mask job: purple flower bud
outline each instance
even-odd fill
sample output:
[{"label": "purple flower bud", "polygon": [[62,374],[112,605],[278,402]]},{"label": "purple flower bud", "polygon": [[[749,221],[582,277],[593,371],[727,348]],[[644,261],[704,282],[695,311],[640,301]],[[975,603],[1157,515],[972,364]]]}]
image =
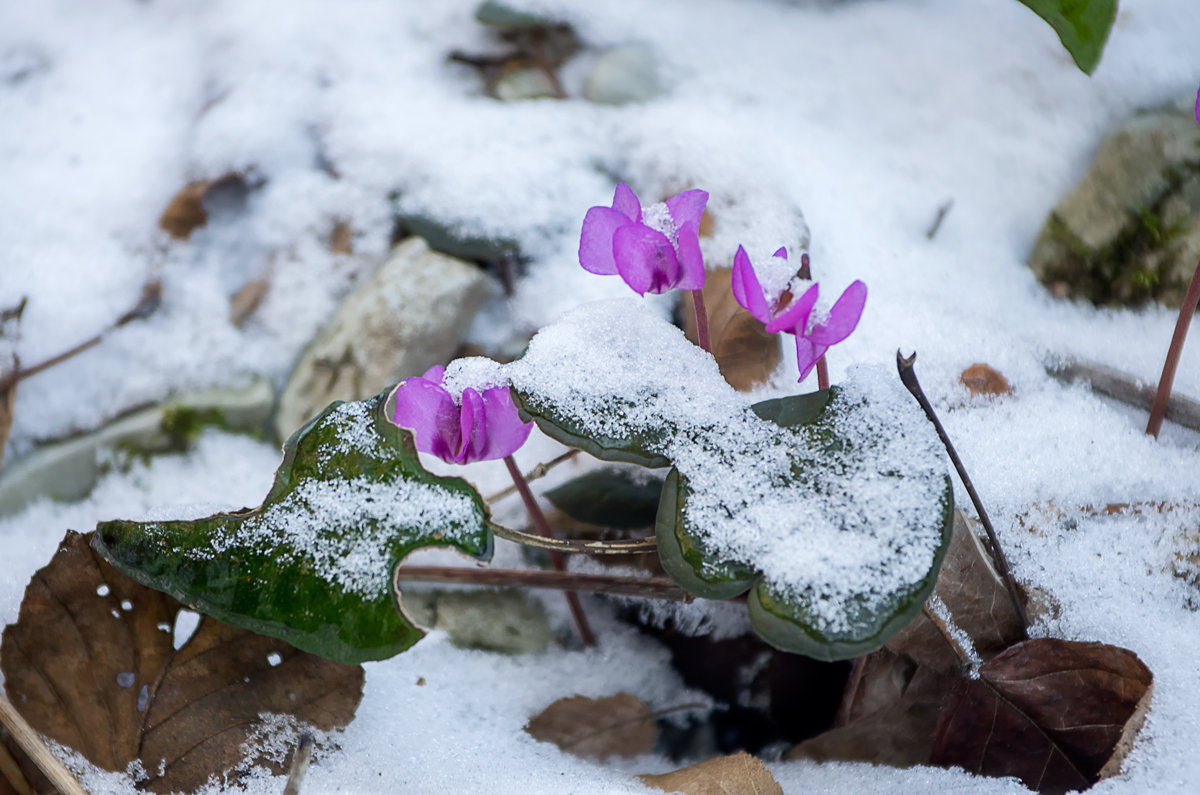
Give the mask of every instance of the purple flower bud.
[{"label": "purple flower bud", "polygon": [[709,195],[703,190],[691,190],[675,195],[662,203],[643,208],[635,194],[624,182],[617,186],[611,208],[600,206],[590,208],[583,222],[579,252],[580,265],[587,271],[603,275],[620,275],[630,287],[640,294],[665,292],[670,289],[697,290],[703,287],[706,273],[699,245],[699,224]]},{"label": "purple flower bud", "polygon": [[432,368],[422,376],[405,379],[395,389],[396,407],[393,420],[398,426],[412,430],[417,450],[435,455],[448,463],[464,464],[507,457],[521,447],[531,432],[532,423],[522,422],[507,386],[491,387],[480,392],[473,388],[464,388],[460,405],[442,385],[444,367],[438,366]]},{"label": "purple flower bud", "polygon": [[[853,331],[861,318],[867,295],[866,285],[857,279],[845,290],[825,316],[814,312],[819,293],[819,285],[814,283],[800,297],[793,300],[786,307],[772,306],[764,292],[744,248],[740,245],[735,255],[732,276],[732,288],[736,301],[757,319],[766,324],[766,331],[771,333],[784,332],[796,336],[798,366],[800,373],[799,382],[804,380],[829,347],[847,338]],[[774,256],[787,259],[786,250],[781,247]]]}]

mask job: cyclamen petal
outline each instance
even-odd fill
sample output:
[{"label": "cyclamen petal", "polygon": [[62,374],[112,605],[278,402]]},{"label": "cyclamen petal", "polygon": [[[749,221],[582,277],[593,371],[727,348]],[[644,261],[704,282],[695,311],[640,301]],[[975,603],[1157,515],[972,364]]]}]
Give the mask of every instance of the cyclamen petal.
[{"label": "cyclamen petal", "polygon": [[431,453],[447,461],[453,460],[460,446],[460,432],[457,424],[459,411],[450,395],[439,383],[442,375],[438,372],[436,381],[421,376],[407,379],[396,388],[396,406],[393,421],[398,425],[412,431],[417,450]]},{"label": "cyclamen petal", "polygon": [[698,223],[688,223],[677,229],[677,252],[679,267],[679,274],[677,283],[673,285],[675,289],[686,290],[697,290],[703,288],[706,277],[706,272],[699,244]]},{"label": "cyclamen petal", "polygon": [[696,189],[680,193],[667,199],[665,203],[678,229],[690,223],[696,225],[698,234],[699,226],[709,195],[706,191]]},{"label": "cyclamen petal", "polygon": [[781,332],[794,333],[799,329],[806,327],[810,316],[819,296],[819,284],[813,284],[798,298],[793,300],[788,307],[774,317],[766,326],[767,333],[777,333]]},{"label": "cyclamen petal", "polygon": [[739,245],[738,250],[735,254],[732,271],[732,292],[738,304],[744,308],[754,317],[764,323],[769,322],[771,318],[769,306],[755,272],[744,247]]},{"label": "cyclamen petal", "polygon": [[619,228],[613,238],[613,249],[618,271],[629,286],[641,295],[648,293],[663,293],[679,282],[680,265],[675,251],[670,241],[663,233],[640,224],[632,224]]},{"label": "cyclamen petal", "polygon": [[853,332],[862,316],[867,295],[867,286],[861,281],[856,279],[842,294],[830,310],[828,318],[807,331],[805,336],[817,343],[828,346],[841,342]]},{"label": "cyclamen petal", "polygon": [[613,240],[615,233],[621,228],[632,223],[627,216],[615,209],[603,207],[592,207],[586,214],[581,233],[579,256],[581,266],[587,271],[602,275],[611,275],[619,273],[614,259]]}]

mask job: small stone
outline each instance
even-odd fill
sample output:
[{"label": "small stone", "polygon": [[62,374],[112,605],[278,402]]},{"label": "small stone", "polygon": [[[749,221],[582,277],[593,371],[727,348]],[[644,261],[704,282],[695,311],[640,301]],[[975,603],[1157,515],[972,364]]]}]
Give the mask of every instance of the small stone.
[{"label": "small stone", "polygon": [[494,286],[480,269],[471,264],[433,251],[422,238],[411,237],[399,244],[373,277],[346,296],[327,325],[307,347],[283,391],[274,424],[280,439],[285,439],[334,400],[361,400],[408,376],[423,374],[431,366],[445,363],[459,346],[477,311],[491,294]]},{"label": "small stone", "polygon": [[520,65],[505,69],[491,85],[490,89],[493,96],[502,101],[514,101],[541,98],[555,98],[558,94],[558,88],[545,70],[532,66]]},{"label": "small stone", "polygon": [[1030,267],[1054,295],[1084,298],[1100,305],[1138,305],[1151,300],[1179,307],[1200,255],[1200,130],[1194,117],[1193,96],[1184,101],[1140,113],[1122,124],[1102,142],[1090,169],[1076,188],[1059,203],[1043,226],[1030,260]]},{"label": "small stone", "polygon": [[117,449],[148,455],[178,450],[193,440],[205,426],[262,434],[266,428],[274,400],[274,390],[267,379],[255,379],[248,387],[238,390],[216,388],[196,391],[172,399],[160,405],[129,413],[88,434],[44,446],[6,467],[0,475],[0,516],[14,513],[40,497],[69,501],[81,499],[89,493],[101,473],[106,451]]},{"label": "small stone", "polygon": [[469,591],[437,591],[422,593],[407,593],[402,596],[402,606],[405,613],[412,621],[427,628],[445,630],[453,644],[461,648],[470,648],[509,654],[532,654],[544,651],[553,637],[543,606],[519,590],[473,590]]},{"label": "small stone", "polygon": [[518,10],[498,0],[485,0],[477,9],[475,15],[476,20],[483,24],[509,30],[519,30],[542,27],[553,24],[553,20],[545,17]]},{"label": "small stone", "polygon": [[1012,387],[1004,376],[998,371],[986,364],[976,362],[961,373],[960,380],[972,395],[981,395],[998,396],[1012,393]]},{"label": "small stone", "polygon": [[611,105],[621,105],[648,101],[661,93],[657,63],[653,51],[645,45],[625,45],[607,51],[599,57],[593,66],[585,83],[584,96],[592,102]]}]

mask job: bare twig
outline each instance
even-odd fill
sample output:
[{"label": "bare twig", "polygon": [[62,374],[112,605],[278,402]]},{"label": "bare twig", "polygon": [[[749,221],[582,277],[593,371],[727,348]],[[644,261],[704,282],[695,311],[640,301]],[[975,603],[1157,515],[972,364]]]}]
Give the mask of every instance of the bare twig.
[{"label": "bare twig", "polygon": [[1198,262],[1180,310],[1149,417],[1146,433],[1157,438],[1165,415],[1176,371],[1185,339],[1200,298],[1200,260]]},{"label": "bare twig", "polygon": [[[531,521],[544,538],[553,539],[553,533],[545,517],[514,459],[509,455],[504,458],[505,463],[529,514]],[[596,641],[578,598],[574,592],[567,592],[565,595],[571,612],[585,646],[594,646]],[[550,549],[550,559],[553,566],[558,572],[565,572],[566,567],[562,552]]]},{"label": "bare twig", "polygon": [[311,758],[314,741],[312,735],[306,732],[301,735],[301,741],[295,753],[286,786],[283,795],[298,795],[304,777],[307,771]]},{"label": "bare twig", "polygon": [[984,527],[988,537],[996,567],[1004,582],[1015,610],[1021,622],[1023,632],[1027,635],[1028,617],[1016,584],[1012,576],[1007,561],[986,511],[957,453],[918,382],[913,365],[916,358],[915,351],[910,357],[904,358],[897,350],[897,365],[901,381],[915,398],[932,424],[946,449],[956,470],[968,493]]},{"label": "bare twig", "polygon": [[935,217],[931,225],[926,232],[926,236],[928,240],[933,240],[940,228],[944,220],[953,206],[953,200],[949,199],[938,208]]},{"label": "bare twig", "polygon": [[577,553],[597,555],[626,555],[653,552],[657,550],[657,540],[653,537],[631,539],[605,540],[585,540],[563,539],[551,536],[537,535],[492,523],[494,535],[523,545],[546,549],[554,553]]},{"label": "bare twig", "polygon": [[536,570],[508,570],[450,567],[405,566],[398,567],[395,574],[396,581],[419,581],[511,587],[525,587],[612,594],[684,602],[691,602],[694,598],[668,578],[658,577],[635,577]]},{"label": "bare twig", "polygon": [[[577,449],[571,449],[548,462],[540,463],[523,475],[527,483],[545,476],[552,469],[558,465],[572,459],[581,452]],[[490,504],[504,498],[517,491],[517,487],[515,483],[488,497],[484,501]]]},{"label": "bare twig", "polygon": [[[1152,386],[1142,383],[1133,376],[1098,363],[1082,360],[1071,360],[1046,367],[1047,373],[1058,380],[1069,383],[1077,380],[1086,382],[1093,391],[1127,405],[1148,411],[1152,408],[1155,391]],[[1181,426],[1200,431],[1200,402],[1184,396],[1172,395],[1166,403],[1165,417]]]},{"label": "bare twig", "polygon": [[1,692],[0,695],[0,722],[11,734],[16,742],[62,795],[87,795],[86,791],[59,760],[50,751],[37,733]]}]

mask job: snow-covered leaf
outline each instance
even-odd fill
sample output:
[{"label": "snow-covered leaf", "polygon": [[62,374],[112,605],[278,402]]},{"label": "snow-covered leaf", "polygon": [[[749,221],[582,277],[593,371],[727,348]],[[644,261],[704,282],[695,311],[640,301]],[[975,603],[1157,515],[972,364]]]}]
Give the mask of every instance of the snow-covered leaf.
[{"label": "snow-covered leaf", "polygon": [[408,648],[423,635],[398,609],[391,573],[406,555],[421,547],[452,547],[481,561],[491,558],[492,540],[487,511],[479,495],[462,479],[434,477],[421,467],[409,434],[386,419],[386,392],[369,400],[334,404],[290,438],[272,489],[259,509],[189,521],[153,522],[112,521],[99,524],[93,543],[98,551],[126,574],[223,621],[284,640],[300,648],[344,663],[387,658]]}]

